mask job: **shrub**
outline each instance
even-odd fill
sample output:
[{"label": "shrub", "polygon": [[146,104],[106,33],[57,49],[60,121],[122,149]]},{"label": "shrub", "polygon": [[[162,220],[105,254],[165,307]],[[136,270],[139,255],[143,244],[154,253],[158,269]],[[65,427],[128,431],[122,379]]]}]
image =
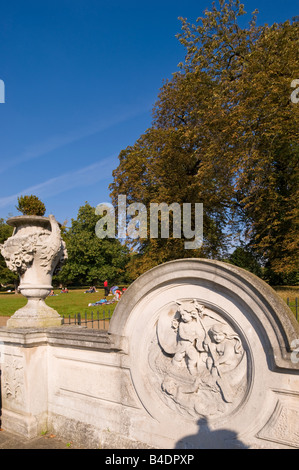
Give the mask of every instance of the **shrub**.
[{"label": "shrub", "polygon": [[16,206],[17,210],[21,212],[24,215],[33,215],[42,216],[45,214],[46,210],[44,203],[36,196],[32,195],[29,196],[25,195],[26,196],[22,196],[18,197],[18,205]]}]

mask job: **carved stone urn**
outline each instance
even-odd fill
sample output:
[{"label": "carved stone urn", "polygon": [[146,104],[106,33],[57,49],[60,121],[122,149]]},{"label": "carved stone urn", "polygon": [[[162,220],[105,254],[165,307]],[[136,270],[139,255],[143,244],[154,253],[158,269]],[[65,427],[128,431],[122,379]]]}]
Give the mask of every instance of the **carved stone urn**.
[{"label": "carved stone urn", "polygon": [[13,217],[7,220],[7,224],[13,226],[14,230],[12,236],[6,240],[4,244],[0,246],[1,252],[6,262],[7,266],[10,270],[19,274],[20,281],[19,290],[28,300],[27,304],[15,312],[13,316],[7,321],[7,327],[14,328],[51,327],[61,325],[62,319],[59,314],[45,303],[45,299],[49,294],[52,289],[52,277],[54,273],[58,271],[67,257],[67,253],[65,245],[61,237],[60,227],[53,215],[49,215],[49,217],[37,216],[27,216],[26,215]]}]

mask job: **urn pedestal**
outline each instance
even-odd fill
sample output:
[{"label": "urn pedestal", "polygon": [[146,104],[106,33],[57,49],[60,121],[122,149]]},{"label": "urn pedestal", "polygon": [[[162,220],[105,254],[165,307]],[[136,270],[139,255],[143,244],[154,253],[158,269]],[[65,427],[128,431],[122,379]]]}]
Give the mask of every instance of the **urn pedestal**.
[{"label": "urn pedestal", "polygon": [[14,227],[13,235],[5,241],[1,248],[1,252],[9,269],[19,274],[20,280],[19,290],[28,300],[27,304],[15,312],[13,316],[7,321],[7,327],[14,328],[40,328],[58,326],[62,324],[62,319],[59,314],[45,303],[45,299],[49,294],[52,289],[52,277],[55,271],[58,270],[67,256],[65,245],[61,237],[60,227],[53,215],[48,217],[34,216],[21,216],[13,217],[7,220],[7,224]]}]

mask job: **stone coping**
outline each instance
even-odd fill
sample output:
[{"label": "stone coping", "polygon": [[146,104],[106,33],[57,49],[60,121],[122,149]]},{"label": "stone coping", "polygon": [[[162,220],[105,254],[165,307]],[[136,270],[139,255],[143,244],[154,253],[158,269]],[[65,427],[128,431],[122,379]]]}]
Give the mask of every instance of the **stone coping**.
[{"label": "stone coping", "polygon": [[1,342],[23,347],[32,347],[39,346],[43,344],[47,345],[87,349],[102,350],[108,352],[115,352],[119,350],[115,348],[107,331],[105,330],[88,329],[80,326],[66,326],[62,326],[53,328],[16,328],[0,327],[0,334]]},{"label": "stone coping", "polygon": [[153,297],[159,291],[175,285],[187,285],[194,284],[204,286],[212,291],[220,293],[236,302],[244,307],[263,333],[268,342],[274,367],[298,370],[298,365],[290,362],[290,356],[299,337],[299,325],[290,309],[286,304],[269,285],[250,272],[230,264],[218,261],[196,258],[187,258],[168,262],[153,268],[142,275],[132,283],[123,295],[115,310],[109,326],[109,331],[115,343],[126,351],[128,341],[127,334],[128,326],[132,310],[149,296]]}]

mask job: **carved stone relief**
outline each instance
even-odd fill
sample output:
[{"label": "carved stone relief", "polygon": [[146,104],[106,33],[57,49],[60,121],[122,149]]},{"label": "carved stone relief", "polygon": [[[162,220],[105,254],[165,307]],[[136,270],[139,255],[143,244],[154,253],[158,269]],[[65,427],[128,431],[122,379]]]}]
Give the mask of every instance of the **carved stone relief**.
[{"label": "carved stone relief", "polygon": [[299,417],[299,393],[285,394],[277,392],[278,400],[274,411],[270,419],[258,434],[259,438],[285,445],[299,448],[299,431],[298,427]]},{"label": "carved stone relief", "polygon": [[[58,272],[67,256],[65,243],[61,238],[59,227],[54,217],[50,214],[49,219],[49,227],[45,228],[36,224],[36,217],[23,217],[24,221],[23,226],[17,227],[14,232],[13,236],[9,237],[2,246],[0,244],[1,253],[5,260],[8,268],[12,271],[17,273],[22,277],[32,265],[34,260],[38,260],[38,263],[44,270],[46,274],[53,273],[53,269]],[[37,218],[39,223],[45,218]],[[49,228],[51,223],[52,231]],[[12,218],[13,222],[16,218]]]},{"label": "carved stone relief", "polygon": [[7,400],[13,402],[14,404],[21,405],[24,401],[24,379],[23,372],[24,374],[22,359],[20,358],[9,355],[6,355],[3,370],[2,382],[3,396],[3,401]]},{"label": "carved stone relief", "polygon": [[196,300],[175,301],[172,307],[166,308],[161,312],[157,323],[156,334],[149,348],[149,364],[155,374],[155,387],[160,397],[170,408],[188,416],[197,418],[201,416],[212,418],[224,415],[231,412],[241,403],[248,387],[247,368],[247,355],[239,335],[235,330],[222,316],[201,304]]},{"label": "carved stone relief", "polygon": [[4,258],[9,269],[19,274],[20,281],[19,290],[28,300],[27,304],[15,312],[13,316],[7,321],[7,326],[15,328],[24,327],[42,327],[57,326],[61,325],[61,318],[55,310],[46,305],[44,300],[50,292],[52,288],[52,275],[58,272],[67,257],[67,252],[65,243],[62,239],[59,225],[54,216],[49,214],[49,217],[29,216],[20,216],[11,218],[7,220],[8,224],[14,226],[14,231],[12,236],[8,238],[0,248],[1,253]]}]

